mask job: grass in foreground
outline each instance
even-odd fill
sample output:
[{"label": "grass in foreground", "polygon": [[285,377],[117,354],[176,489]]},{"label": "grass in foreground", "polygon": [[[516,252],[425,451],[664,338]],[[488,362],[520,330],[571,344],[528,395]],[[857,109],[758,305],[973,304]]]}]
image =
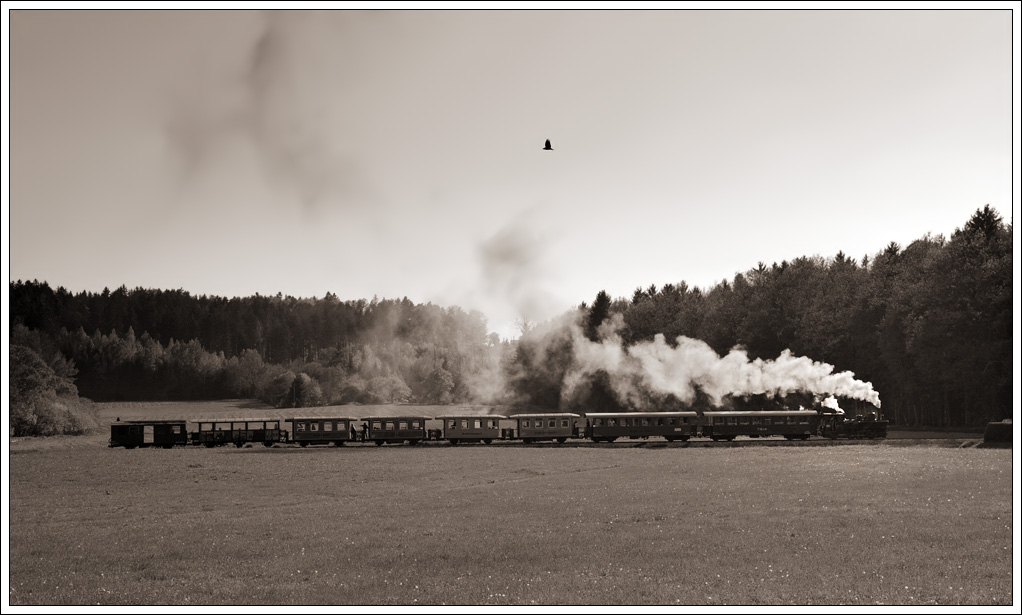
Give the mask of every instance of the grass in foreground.
[{"label": "grass in foreground", "polygon": [[969,605],[1012,604],[1011,450],[864,446],[797,448],[606,449],[509,446],[126,450],[96,447],[35,450],[10,456],[10,603],[15,604],[939,604]]}]

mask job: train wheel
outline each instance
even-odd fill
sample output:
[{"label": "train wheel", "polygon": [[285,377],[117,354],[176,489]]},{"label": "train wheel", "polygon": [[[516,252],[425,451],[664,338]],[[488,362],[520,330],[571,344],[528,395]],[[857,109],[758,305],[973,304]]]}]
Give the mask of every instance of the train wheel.
[{"label": "train wheel", "polygon": [[556,440],[559,444],[563,444],[566,442],[567,438],[563,437],[559,438],[556,438]]},{"label": "train wheel", "polygon": [[374,443],[378,446],[382,446],[384,442],[382,440],[378,440]]},{"label": "train wheel", "polygon": [[459,444],[459,440],[457,439],[450,439],[449,442],[452,446],[455,446]]},{"label": "train wheel", "polygon": [[408,440],[408,444],[411,446],[414,446],[418,444],[419,442],[419,440]]},{"label": "train wheel", "polygon": [[304,448],[308,446],[310,444],[307,442],[302,442],[301,441],[300,446]]},{"label": "train wheel", "polygon": [[274,443],[275,442],[269,441],[265,441],[264,444],[265,447],[270,448],[268,447],[273,447]]},{"label": "train wheel", "polygon": [[344,445],[344,441],[339,440],[334,442],[335,446],[340,447]]},{"label": "train wheel", "polygon": [[492,443],[492,439],[485,439],[483,440],[484,444],[489,445]]},{"label": "train wheel", "polygon": [[236,448],[241,448],[244,446],[244,442],[240,442],[240,441],[235,443]]}]

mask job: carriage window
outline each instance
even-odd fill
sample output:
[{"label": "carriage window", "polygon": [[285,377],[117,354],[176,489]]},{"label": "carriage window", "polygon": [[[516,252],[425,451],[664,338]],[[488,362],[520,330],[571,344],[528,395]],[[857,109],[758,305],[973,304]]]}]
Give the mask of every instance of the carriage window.
[{"label": "carriage window", "polygon": [[616,419],[614,418],[609,418],[607,423],[608,426],[616,426]]},{"label": "carriage window", "polygon": [[457,425],[457,420],[453,419],[452,419],[448,421],[448,427],[451,429],[456,429]]},{"label": "carriage window", "polygon": [[177,434],[181,433],[181,426],[179,425],[173,425],[172,428],[172,433]]},{"label": "carriage window", "polygon": [[311,431],[318,431],[319,429],[319,424],[316,422],[312,422],[309,424],[310,430]]},{"label": "carriage window", "polygon": [[556,419],[550,419],[548,423],[548,427],[552,427],[550,428],[556,427]]},{"label": "carriage window", "polygon": [[530,426],[529,421],[528,419],[523,419],[522,422],[522,427],[525,428],[529,427]]},{"label": "carriage window", "polygon": [[385,421],[385,429],[388,430],[394,430],[395,428],[395,422],[391,421],[387,421],[386,423]]},{"label": "carriage window", "polygon": [[375,430],[381,430],[382,428],[382,422],[380,421],[372,421],[372,429]]},{"label": "carriage window", "polygon": [[664,419],[660,418],[658,418],[656,422],[656,425],[659,426],[664,426]]},{"label": "carriage window", "polygon": [[399,421],[398,425],[400,430],[404,430],[408,429],[408,425],[407,421]]},{"label": "carriage window", "polygon": [[642,426],[648,426],[649,424],[649,420],[646,418],[642,418],[641,421]]},{"label": "carriage window", "polygon": [[808,424],[809,422],[809,418],[807,417],[800,417],[799,423],[802,424]]},{"label": "carriage window", "polygon": [[462,419],[461,421],[461,425],[462,429],[467,429],[468,427],[468,420],[466,419]]},{"label": "carriage window", "polygon": [[296,422],[295,425],[295,429],[300,432],[305,431],[305,424],[301,422]]},{"label": "carriage window", "polygon": [[200,428],[199,426],[200,431],[212,431],[213,429],[213,424],[209,423],[200,423]]},{"label": "carriage window", "polygon": [[562,419],[562,421],[561,426],[566,428],[567,426],[568,428],[568,420],[566,419]]},{"label": "carriage window", "polygon": [[478,419],[477,419],[475,420],[474,421],[474,428],[478,429],[482,427],[482,421]]},{"label": "carriage window", "polygon": [[750,418],[742,416],[744,417],[739,417],[738,420],[739,424],[744,425],[750,424],[749,423],[749,419]]},{"label": "carriage window", "polygon": [[419,420],[413,420],[411,423],[411,428],[414,429],[420,429],[421,425]]},{"label": "carriage window", "polygon": [[488,426],[491,428],[497,428],[497,421],[492,419],[488,421]]},{"label": "carriage window", "polygon": [[323,425],[323,430],[326,431],[332,431],[333,427],[333,423],[329,421],[325,421]]}]

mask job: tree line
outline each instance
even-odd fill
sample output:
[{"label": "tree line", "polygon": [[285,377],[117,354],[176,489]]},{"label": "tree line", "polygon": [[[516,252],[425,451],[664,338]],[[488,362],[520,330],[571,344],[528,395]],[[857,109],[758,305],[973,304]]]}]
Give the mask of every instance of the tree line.
[{"label": "tree line", "polygon": [[[563,377],[573,360],[563,327],[545,326],[523,331],[518,341],[499,340],[480,313],[400,299],[342,301],[331,292],[321,299],[279,295],[236,298],[194,296],[183,290],[126,289],[72,293],[39,281],[10,283],[11,357],[30,357],[42,388],[65,400],[175,400],[253,397],[278,406],[309,406],[355,402],[494,403],[567,409],[565,400]],[[902,424],[974,425],[1011,416],[1012,228],[987,206],[948,238],[928,235],[904,247],[892,243],[876,255],[856,260],[840,252],[832,258],[808,257],[756,267],[703,291],[681,282],[635,289],[631,298],[613,298],[601,290],[593,302],[569,310],[564,318],[579,324],[590,338],[614,314],[623,319],[622,344],[633,344],[662,334],[670,341],[682,336],[703,340],[720,354],[741,346],[752,358],[773,359],[785,350],[831,364],[873,384],[882,398],[884,414]],[[624,407],[595,374],[581,405],[604,410]],[[751,400],[753,404],[784,403],[780,400]],[[16,389],[12,386],[12,426]]]}]

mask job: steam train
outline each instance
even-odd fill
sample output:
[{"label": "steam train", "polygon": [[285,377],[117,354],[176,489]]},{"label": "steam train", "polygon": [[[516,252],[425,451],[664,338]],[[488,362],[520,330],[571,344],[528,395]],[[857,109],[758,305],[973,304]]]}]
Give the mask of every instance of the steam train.
[{"label": "steam train", "polygon": [[[444,442],[450,445],[466,443],[520,442],[526,444],[547,441],[562,444],[572,439],[608,444],[618,439],[641,440],[657,438],[671,442],[702,438],[718,441],[732,441],[739,436],[751,438],[780,437],[790,440],[806,440],[812,437],[873,439],[886,437],[888,423],[874,414],[853,418],[827,410],[770,411],[644,412],[610,413],[541,413],[504,415],[466,415],[365,417],[296,415],[288,419],[270,418],[216,418],[191,420],[119,420],[111,425],[110,448],[198,446],[294,445],[304,447],[312,445],[343,445],[356,443],[416,445],[425,442]],[[291,430],[281,426],[290,422]],[[188,423],[195,426],[188,432]]]}]

